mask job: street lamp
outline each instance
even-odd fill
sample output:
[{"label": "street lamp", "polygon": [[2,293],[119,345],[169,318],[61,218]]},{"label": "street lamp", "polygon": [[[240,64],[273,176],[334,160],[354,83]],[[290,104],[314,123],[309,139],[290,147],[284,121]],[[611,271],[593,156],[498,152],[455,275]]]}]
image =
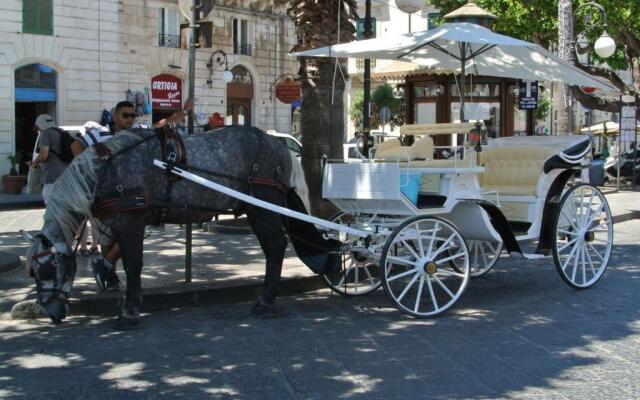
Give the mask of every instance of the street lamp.
[{"label": "street lamp", "polygon": [[228,63],[227,54],[222,50],[217,50],[210,55],[209,61],[206,65],[209,71],[209,76],[207,80],[207,84],[209,88],[212,88],[212,80],[213,70],[214,64],[221,68],[224,63],[224,70],[222,73],[222,81],[225,83],[230,83],[233,79],[233,74],[228,68]]},{"label": "street lamp", "polygon": [[412,14],[420,10],[424,4],[424,0],[396,0],[396,4],[399,9],[404,12],[408,14],[408,23],[409,33],[411,33],[411,14]]},{"label": "street lamp", "polygon": [[[594,18],[590,15],[585,15],[584,19],[585,23],[585,32],[590,32],[602,26],[603,31],[594,44],[594,50],[597,55],[602,58],[607,58],[614,54],[616,47],[614,39],[607,33],[607,24],[606,13],[603,7],[599,4],[595,2],[588,2],[590,3],[585,3],[577,7],[575,11],[576,17],[580,8],[588,7],[592,7],[596,9],[600,12],[601,18]],[[585,50],[585,48],[580,48],[580,50]]]}]

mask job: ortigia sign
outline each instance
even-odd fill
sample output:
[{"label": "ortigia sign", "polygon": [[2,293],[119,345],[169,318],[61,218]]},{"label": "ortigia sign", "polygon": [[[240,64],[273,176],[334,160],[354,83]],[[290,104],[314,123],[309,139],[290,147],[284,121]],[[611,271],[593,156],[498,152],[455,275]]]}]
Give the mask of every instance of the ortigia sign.
[{"label": "ortigia sign", "polygon": [[161,74],[152,78],[152,105],[153,109],[182,109],[182,81],[178,78],[172,75],[166,74]]}]

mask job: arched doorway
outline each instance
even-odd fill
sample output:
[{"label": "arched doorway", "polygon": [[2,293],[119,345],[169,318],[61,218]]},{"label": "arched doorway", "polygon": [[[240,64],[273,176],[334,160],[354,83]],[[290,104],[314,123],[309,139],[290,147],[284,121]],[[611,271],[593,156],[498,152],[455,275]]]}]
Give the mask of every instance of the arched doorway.
[{"label": "arched doorway", "polygon": [[251,74],[245,67],[239,65],[234,67],[231,71],[234,77],[232,81],[227,84],[227,119],[226,124],[252,126],[251,110],[253,95],[253,80]]},{"label": "arched doorway", "polygon": [[38,114],[49,114],[57,121],[56,111],[57,95],[57,72],[52,68],[46,65],[37,63],[23,66],[15,70],[15,154],[21,155],[20,169],[23,173],[27,171],[26,164],[31,159],[37,135],[34,124]]}]

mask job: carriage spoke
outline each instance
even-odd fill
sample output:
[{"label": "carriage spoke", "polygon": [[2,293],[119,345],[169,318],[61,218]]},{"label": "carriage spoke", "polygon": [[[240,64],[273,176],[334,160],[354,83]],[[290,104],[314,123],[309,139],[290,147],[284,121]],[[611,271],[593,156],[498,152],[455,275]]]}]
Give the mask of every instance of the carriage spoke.
[{"label": "carriage spoke", "polygon": [[388,256],[387,259],[391,261],[395,264],[399,264],[408,266],[412,267],[416,266],[414,262],[401,257],[395,256]]},{"label": "carriage spoke", "polygon": [[596,276],[596,270],[595,270],[591,256],[590,256],[588,248],[585,247],[585,251],[591,270],[593,274],[593,276]]},{"label": "carriage spoke", "polygon": [[586,279],[586,261],[585,250],[586,246],[587,245],[583,244],[581,246],[581,255],[582,272],[583,284],[586,284],[587,280]]},{"label": "carriage spoke", "polygon": [[408,251],[416,258],[414,259],[418,259],[421,257],[413,250],[412,246],[411,246],[403,239],[401,239],[402,244],[403,244]]},{"label": "carriage spoke", "polygon": [[390,282],[403,277],[409,275],[413,273],[417,273],[415,269],[411,269],[398,274],[392,277],[387,278],[387,281]]},{"label": "carriage spoke", "polygon": [[358,290],[359,267],[356,265],[354,273],[355,277],[354,278],[354,282],[355,288],[354,286],[354,291],[357,292]]},{"label": "carriage spoke", "polygon": [[421,273],[420,280],[418,290],[414,307],[414,312],[417,313],[419,312],[419,307],[420,301],[422,294],[423,287],[425,279],[424,275],[422,274]]},{"label": "carriage spoke", "polygon": [[434,279],[445,292],[452,298],[454,298],[454,295],[449,289],[436,275],[432,275]]},{"label": "carriage spoke", "polygon": [[411,271],[415,273],[413,277],[410,281],[406,286],[399,296],[398,296],[396,301],[401,302],[404,297],[412,286],[414,285],[416,281],[422,274],[418,272],[414,271]]},{"label": "carriage spoke", "polygon": [[581,253],[580,250],[581,246],[577,245],[576,248],[577,250],[575,255],[575,259],[573,265],[572,275],[571,279],[574,283],[575,282],[576,272],[577,272],[577,268],[579,261]]},{"label": "carriage spoke", "polygon": [[588,243],[588,245],[598,257],[604,264],[605,261],[603,257],[595,248],[591,243]]},{"label": "carriage spoke", "polygon": [[443,263],[450,260],[462,257],[466,255],[467,254],[463,251],[451,256],[447,257],[443,259],[438,259],[439,264],[440,263]]},{"label": "carriage spoke", "polygon": [[[565,217],[567,220],[572,226],[575,230],[579,230],[575,224],[571,216],[569,216],[566,214],[566,210],[563,208],[561,211],[561,212]],[[575,206],[574,209],[575,211]]]},{"label": "carriage spoke", "polygon": [[575,244],[566,259],[564,264],[562,266],[562,270],[565,271],[574,254],[577,250],[578,246],[576,245]]},{"label": "carriage spoke", "polygon": [[481,254],[481,258],[483,263],[482,267],[484,268],[490,262],[488,257],[486,253],[485,252],[483,242],[479,242],[479,245]]},{"label": "carriage spoke", "polygon": [[427,280],[427,285],[432,303],[434,307],[434,310],[436,313],[439,309],[435,296],[431,281],[429,277],[427,276],[426,282]]},{"label": "carriage spoke", "polygon": [[429,241],[429,246],[428,253],[425,257],[430,258],[433,251],[433,245],[435,241],[436,234],[438,230],[439,221],[435,221],[434,228],[433,226],[433,231],[431,237]]},{"label": "carriage spoke", "polygon": [[363,268],[368,278],[367,279],[372,285],[375,281],[375,280],[371,274],[369,270],[367,265],[363,265]]},{"label": "carriage spoke", "polygon": [[421,258],[425,256],[423,245],[422,242],[422,238],[420,229],[419,224],[418,222],[415,223],[416,229],[416,236],[418,244],[418,250]]},{"label": "carriage spoke", "polygon": [[587,225],[587,223],[591,215],[593,203],[594,195],[594,193],[592,189],[591,193],[585,215],[584,214],[583,222],[583,226]]},{"label": "carriage spoke", "polygon": [[441,275],[448,276],[454,276],[460,278],[465,278],[465,274],[452,271],[443,270],[439,270],[433,275],[443,274]]},{"label": "carriage spoke", "polygon": [[579,238],[575,238],[568,242],[564,245],[562,247],[558,248],[558,253],[562,252],[564,249],[576,242]]},{"label": "carriage spoke", "polygon": [[579,234],[575,231],[568,231],[560,229],[556,230],[560,233],[567,235],[575,236],[579,236]]},{"label": "carriage spoke", "polygon": [[449,237],[431,256],[431,259],[435,259],[439,254],[446,250],[447,250],[453,246],[452,243],[450,246],[449,243],[456,235],[454,231]]}]

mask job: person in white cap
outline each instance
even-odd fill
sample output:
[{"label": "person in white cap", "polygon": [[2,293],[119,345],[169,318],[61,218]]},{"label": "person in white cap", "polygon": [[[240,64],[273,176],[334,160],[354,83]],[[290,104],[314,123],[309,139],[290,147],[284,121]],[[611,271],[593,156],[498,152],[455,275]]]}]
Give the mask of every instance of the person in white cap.
[{"label": "person in white cap", "polygon": [[63,172],[68,164],[64,162],[56,155],[61,153],[61,135],[59,131],[53,128],[56,126],[54,119],[50,115],[42,114],[36,118],[35,125],[40,135],[39,142],[39,150],[37,158],[33,161],[34,167],[41,168],[41,178],[43,186],[42,196],[46,206],[50,198],[53,185],[56,180]]}]

